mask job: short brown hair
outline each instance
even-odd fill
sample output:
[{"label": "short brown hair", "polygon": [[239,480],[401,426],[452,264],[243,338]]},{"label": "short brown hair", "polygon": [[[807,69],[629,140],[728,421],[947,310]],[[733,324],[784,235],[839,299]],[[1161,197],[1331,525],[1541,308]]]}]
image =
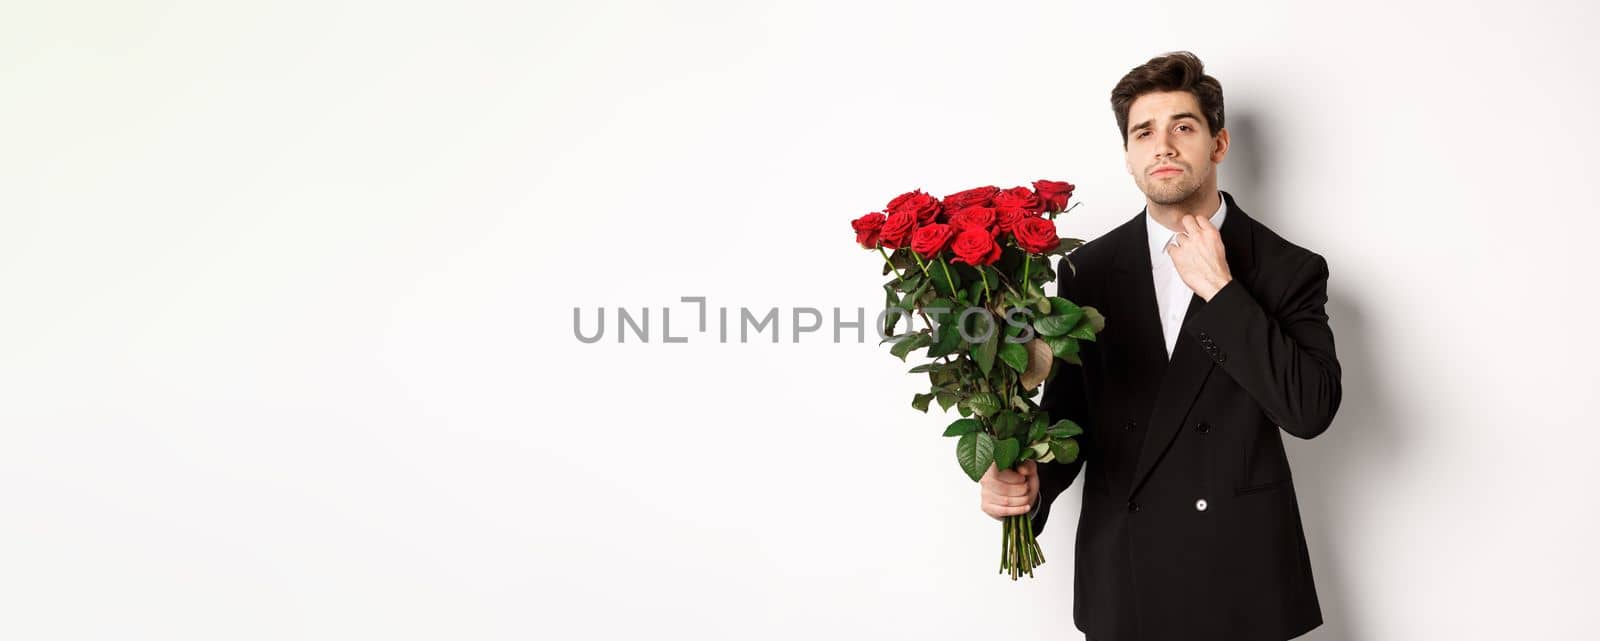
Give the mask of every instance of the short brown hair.
[{"label": "short brown hair", "polygon": [[1224,126],[1224,109],[1222,88],[1218,80],[1204,73],[1203,63],[1192,52],[1178,51],[1158,56],[1131,70],[1120,80],[1111,93],[1111,104],[1126,148],[1128,140],[1128,118],[1130,107],[1137,98],[1148,93],[1171,91],[1186,91],[1195,96],[1207,123],[1210,134],[1214,137]]}]

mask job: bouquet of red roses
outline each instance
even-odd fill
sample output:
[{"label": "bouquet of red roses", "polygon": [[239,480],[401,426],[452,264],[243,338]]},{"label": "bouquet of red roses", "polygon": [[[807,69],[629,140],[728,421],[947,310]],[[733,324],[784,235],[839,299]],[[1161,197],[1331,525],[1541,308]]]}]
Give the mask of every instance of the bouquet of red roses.
[{"label": "bouquet of red roses", "polygon": [[[1068,419],[1053,421],[1032,399],[1053,372],[1056,358],[1078,365],[1079,340],[1094,340],[1105,319],[1093,307],[1081,307],[1060,297],[1046,295],[1042,285],[1056,280],[1050,257],[1069,253],[1084,241],[1058,236],[1054,218],[1068,210],[1073,184],[1039,179],[1032,188],[984,186],[937,199],[917,189],[892,199],[883,212],[871,212],[851,222],[860,246],[878,251],[884,260],[883,275],[896,274],[883,288],[887,293],[881,333],[902,362],[911,352],[925,348],[928,361],[908,371],[929,376],[930,390],[913,397],[912,406],[925,413],[933,401],[947,412],[953,405],[962,417],[948,426],[943,435],[957,438],[956,451],[960,467],[976,483],[990,467],[1009,470],[1026,460],[1071,462],[1078,458],[1080,427]],[[1004,518],[1001,571],[1015,580],[1044,562],[1028,514]],[[897,335],[894,330],[903,316],[925,325]]]}]

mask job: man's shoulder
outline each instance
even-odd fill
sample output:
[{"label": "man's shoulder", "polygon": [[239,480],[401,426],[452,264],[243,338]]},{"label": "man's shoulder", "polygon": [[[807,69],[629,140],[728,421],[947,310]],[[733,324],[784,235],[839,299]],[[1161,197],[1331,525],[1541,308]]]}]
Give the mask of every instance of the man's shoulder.
[{"label": "man's shoulder", "polygon": [[1288,239],[1252,215],[1253,239],[1255,259],[1258,268],[1264,273],[1294,272],[1314,261],[1320,260],[1326,262],[1320,254]]},{"label": "man's shoulder", "polygon": [[[1116,258],[1118,239],[1130,233],[1137,233],[1143,236],[1143,211],[1131,219],[1086,242],[1059,259],[1056,266],[1058,274],[1063,270],[1076,269],[1076,275],[1081,277],[1085,272],[1098,273],[1109,267]],[[1070,270],[1067,275],[1073,276]],[[1067,267],[1070,260],[1071,268]]]}]

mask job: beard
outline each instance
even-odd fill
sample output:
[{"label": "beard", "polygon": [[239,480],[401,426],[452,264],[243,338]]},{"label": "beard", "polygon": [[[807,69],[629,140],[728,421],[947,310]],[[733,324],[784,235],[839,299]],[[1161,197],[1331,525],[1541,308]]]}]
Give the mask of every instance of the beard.
[{"label": "beard", "polygon": [[1169,178],[1158,178],[1145,173],[1139,174],[1136,180],[1137,185],[1150,201],[1162,205],[1172,205],[1182,203],[1193,199],[1204,181],[1190,167],[1183,166],[1184,172],[1175,179]]}]

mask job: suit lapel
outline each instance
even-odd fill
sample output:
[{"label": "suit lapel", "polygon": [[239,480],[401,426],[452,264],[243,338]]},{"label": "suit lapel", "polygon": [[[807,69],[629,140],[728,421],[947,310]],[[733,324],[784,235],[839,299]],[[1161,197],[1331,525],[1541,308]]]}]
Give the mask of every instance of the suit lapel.
[{"label": "suit lapel", "polygon": [[1143,211],[1123,227],[1114,268],[1114,290],[1125,299],[1126,316],[1118,320],[1127,324],[1126,335],[1132,350],[1131,360],[1115,366],[1132,368],[1134,374],[1144,377],[1159,377],[1168,363],[1155,289],[1151,275],[1152,267],[1148,248],[1145,213]]},{"label": "suit lapel", "polygon": [[[1181,329],[1170,360],[1161,371],[1159,387],[1128,490],[1129,499],[1136,493],[1177,434],[1196,397],[1215,365],[1198,343],[1187,331]],[[1152,277],[1148,244],[1141,219],[1137,238],[1124,239],[1117,271],[1140,292],[1141,306],[1148,308],[1137,312],[1146,319],[1138,324],[1140,359],[1148,358],[1151,344],[1162,361],[1167,360]],[[1227,216],[1220,230],[1230,273],[1243,284],[1253,264],[1253,221],[1235,203],[1229,193],[1221,192],[1227,204]],[[1186,311],[1184,325],[1205,302],[1198,295],[1192,295]]]}]

